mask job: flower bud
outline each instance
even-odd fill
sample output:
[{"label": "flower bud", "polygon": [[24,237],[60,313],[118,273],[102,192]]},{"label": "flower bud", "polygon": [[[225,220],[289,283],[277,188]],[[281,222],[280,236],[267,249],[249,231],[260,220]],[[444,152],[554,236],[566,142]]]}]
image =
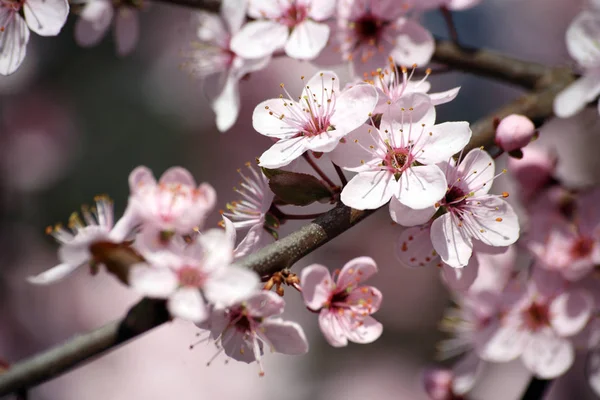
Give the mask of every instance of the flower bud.
[{"label": "flower bud", "polygon": [[427,369],[423,374],[422,378],[425,391],[431,400],[450,400],[454,398],[452,387],[453,374],[450,370],[442,369]]},{"label": "flower bud", "polygon": [[510,152],[521,149],[530,143],[536,132],[535,127],[531,120],[524,116],[515,114],[512,114],[501,120],[496,131],[496,143],[500,148],[506,152]]}]

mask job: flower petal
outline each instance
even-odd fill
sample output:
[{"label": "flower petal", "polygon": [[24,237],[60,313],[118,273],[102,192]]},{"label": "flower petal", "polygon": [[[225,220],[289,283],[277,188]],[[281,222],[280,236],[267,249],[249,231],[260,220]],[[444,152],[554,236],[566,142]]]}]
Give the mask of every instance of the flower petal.
[{"label": "flower petal", "polygon": [[12,21],[6,26],[2,36],[2,46],[0,49],[0,74],[5,75],[9,75],[15,72],[24,60],[26,53],[26,48],[29,38],[30,32],[24,20],[20,15],[16,14],[11,17],[7,15],[13,12],[5,8],[0,11],[0,19],[12,18]]},{"label": "flower petal", "polygon": [[207,300],[212,303],[218,308],[228,307],[247,298],[259,289],[260,280],[256,273],[248,269],[234,265],[227,267],[222,267],[207,280],[203,288],[203,292]]},{"label": "flower petal", "polygon": [[490,336],[486,338],[485,342],[480,344],[478,348],[478,354],[483,360],[493,362],[507,362],[519,357],[528,346],[530,341],[528,332],[520,329],[515,324],[502,324],[500,321]]},{"label": "flower petal", "polygon": [[361,210],[378,208],[387,203],[394,193],[398,192],[398,184],[391,173],[387,171],[370,171],[366,172],[362,172],[352,178],[342,191],[341,196],[341,201],[346,205],[353,208]]},{"label": "flower petal", "polygon": [[358,257],[346,263],[342,269],[337,279],[336,288],[337,291],[341,291],[350,288],[355,288],[358,284],[367,280],[378,271],[375,261],[369,257]]},{"label": "flower petal", "polygon": [[474,228],[472,231],[473,237],[490,246],[507,246],[516,242],[519,237],[520,230],[517,216],[509,203],[495,196],[482,196],[477,198],[476,215],[474,219]]},{"label": "flower petal", "polygon": [[139,166],[134,169],[130,174],[128,179],[130,192],[135,193],[139,187],[147,185],[156,185],[156,181],[152,172],[150,169],[144,166]]},{"label": "flower petal", "polygon": [[210,229],[199,236],[198,241],[202,248],[203,252],[203,258],[202,262],[204,270],[211,271],[228,266],[231,262],[233,258],[233,246],[224,230],[220,229]]},{"label": "flower petal", "polygon": [[220,132],[224,132],[230,129],[235,123],[238,117],[240,108],[240,97],[238,83],[238,79],[233,74],[229,74],[224,87],[217,97],[211,103],[212,108],[216,115],[216,124],[217,128]]},{"label": "flower petal", "polygon": [[130,286],[139,293],[145,296],[156,298],[168,298],[177,288],[179,283],[176,274],[169,268],[157,268],[144,263],[133,265],[130,270],[128,280]]},{"label": "flower petal", "polygon": [[563,118],[567,118],[575,115],[585,108],[586,105],[597,97],[600,92],[600,74],[588,74],[578,79],[558,94],[554,100],[553,109],[556,116]]},{"label": "flower petal", "polygon": [[465,291],[470,288],[478,276],[479,264],[478,259],[473,255],[466,266],[458,268],[444,264],[442,268],[442,276],[448,287],[456,291]]},{"label": "flower petal", "polygon": [[331,117],[331,124],[334,125],[336,130],[347,134],[356,129],[366,122],[372,112],[377,104],[378,100],[377,90],[371,85],[365,84],[360,84],[343,91],[336,99],[335,112]]},{"label": "flower petal", "polygon": [[259,166],[272,169],[286,166],[299,157],[307,150],[306,141],[304,137],[296,137],[298,138],[287,139],[283,139],[274,144],[259,157]]},{"label": "flower petal", "polygon": [[567,339],[558,337],[549,329],[538,332],[534,335],[523,351],[522,360],[525,366],[540,379],[553,379],[565,373],[573,364],[575,353],[573,344]]},{"label": "flower petal", "polygon": [[195,323],[199,323],[207,319],[209,315],[206,305],[201,296],[200,291],[196,288],[181,288],[174,293],[168,300],[167,307],[172,316],[184,319]]},{"label": "flower petal", "polygon": [[482,368],[482,362],[475,352],[470,351],[451,368],[454,375],[452,382],[452,390],[455,395],[464,395],[473,388],[480,373]]},{"label": "flower petal", "polygon": [[288,124],[288,120],[280,117],[288,114],[289,107],[300,107],[297,103],[291,104],[291,101],[284,99],[271,99],[261,102],[254,110],[252,120],[253,128],[259,133],[269,137],[282,138],[290,138],[298,133],[298,127]]},{"label": "flower petal", "polygon": [[186,185],[191,187],[195,187],[196,185],[195,179],[194,179],[192,174],[186,169],[181,167],[171,167],[163,173],[159,180],[159,184],[174,185]]},{"label": "flower petal", "polygon": [[419,210],[413,209],[404,205],[395,196],[391,198],[389,206],[390,215],[393,221],[403,226],[408,227],[420,225],[427,223],[434,215],[439,207],[433,206]]},{"label": "flower petal", "polygon": [[461,87],[457,87],[443,92],[431,93],[429,95],[432,102],[435,106],[447,103],[455,99],[459,92],[460,88]]},{"label": "flower petal", "polygon": [[310,8],[308,14],[310,18],[316,21],[321,21],[326,20],[330,18],[335,14],[337,2],[336,0],[318,0],[318,1],[307,2],[310,3]]},{"label": "flower petal", "polygon": [[472,254],[472,243],[470,237],[467,236],[463,228],[459,228],[453,219],[451,214],[445,214],[435,219],[431,228],[431,240],[434,248],[444,262],[452,267],[459,268],[467,265]]},{"label": "flower petal", "polygon": [[456,176],[461,178],[460,186],[463,187],[465,192],[472,192],[478,196],[487,194],[491,188],[495,173],[495,163],[491,156],[486,151],[479,149],[473,149],[465,156],[458,166],[456,171]]},{"label": "flower petal", "polygon": [[462,150],[470,140],[471,136],[471,130],[468,122],[446,122],[429,128],[424,134],[426,139],[422,145],[424,150],[416,154],[416,160],[424,164],[434,164],[446,161],[452,156]]},{"label": "flower petal", "polygon": [[329,38],[330,30],[326,23],[319,23],[309,20],[305,20],[294,27],[284,47],[286,54],[290,57],[301,60],[311,60],[317,57],[324,48]]},{"label": "flower petal", "polygon": [[120,56],[127,56],[135,47],[139,38],[139,18],[138,11],[130,7],[120,7],[117,11],[117,15],[115,21],[114,33],[117,50],[117,54]]},{"label": "flower petal", "polygon": [[26,0],[23,6],[25,19],[30,29],[41,36],[57,36],[66,22],[69,11],[69,5],[67,0]]},{"label": "flower petal", "polygon": [[113,18],[113,7],[110,2],[102,0],[94,0],[86,3],[75,25],[75,39],[78,45],[85,47],[90,47],[99,43],[109,28]]},{"label": "flower petal", "polygon": [[289,321],[285,321],[279,318],[272,318],[266,320],[261,324],[259,334],[266,339],[271,346],[272,350],[279,353],[289,355],[301,355],[308,352],[308,343],[303,330],[299,324]]},{"label": "flower petal", "polygon": [[288,38],[288,27],[275,21],[263,20],[256,20],[245,24],[238,33],[233,36],[230,45],[232,51],[244,58],[252,59],[265,57],[273,53],[278,49],[283,48]]},{"label": "flower petal", "polygon": [[347,336],[348,340],[357,343],[364,344],[371,343],[378,339],[381,335],[383,330],[382,324],[370,316],[360,320],[359,324],[347,332]]},{"label": "flower petal", "polygon": [[416,22],[411,20],[405,20],[404,24],[400,28],[399,34],[395,39],[395,46],[391,53],[391,55],[398,64],[403,65],[411,65],[416,64],[422,66],[426,65],[430,60],[433,54],[435,46],[435,42],[433,37],[429,31]]},{"label": "flower petal", "polygon": [[316,311],[321,309],[329,300],[332,293],[332,288],[335,287],[328,269],[324,266],[315,264],[306,267],[302,270],[300,279],[302,290],[302,295],[305,305],[312,310]]},{"label": "flower petal", "polygon": [[403,230],[398,239],[396,246],[396,257],[403,266],[414,268],[419,267],[426,267],[435,264],[441,264],[440,258],[434,249],[430,237],[430,225],[419,226],[411,227]]},{"label": "flower petal", "polygon": [[345,328],[341,325],[336,314],[328,310],[322,310],[319,316],[319,326],[325,338],[330,345],[334,347],[343,347],[347,345],[348,341],[346,334],[347,332]]},{"label": "flower petal", "polygon": [[284,311],[285,303],[284,299],[273,292],[261,290],[247,299],[243,303],[250,315],[256,318],[264,318],[280,314]]},{"label": "flower petal", "polygon": [[374,157],[373,152],[369,150],[370,146],[374,148],[380,144],[377,139],[379,136],[377,129],[370,125],[364,124],[348,134],[336,147],[329,155],[330,159],[337,165],[344,168],[353,168],[360,167],[365,162],[370,161]]},{"label": "flower petal", "polygon": [[586,291],[581,289],[562,293],[551,302],[550,307],[550,322],[555,332],[561,336],[572,336],[580,332],[587,324],[593,312],[594,304],[594,298]]},{"label": "flower petal", "polygon": [[237,33],[240,29],[245,21],[248,3],[247,0],[222,0],[220,14],[228,26],[230,32],[233,34]]},{"label": "flower petal", "polygon": [[28,277],[27,280],[30,283],[38,285],[43,285],[47,284],[54,283],[61,280],[76,270],[80,265],[80,264],[61,263],[56,266],[45,271],[37,275]]},{"label": "flower petal", "polygon": [[399,190],[396,195],[401,203],[411,208],[419,210],[429,208],[435,205],[438,201],[444,197],[447,189],[447,185],[445,175],[437,165],[423,165],[409,168],[400,176],[399,185]]}]

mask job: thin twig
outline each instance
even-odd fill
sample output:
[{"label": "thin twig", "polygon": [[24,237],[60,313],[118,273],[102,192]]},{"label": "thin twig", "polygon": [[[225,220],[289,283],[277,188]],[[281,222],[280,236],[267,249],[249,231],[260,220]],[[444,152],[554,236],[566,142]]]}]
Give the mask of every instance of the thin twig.
[{"label": "thin twig", "polygon": [[446,6],[442,6],[440,9],[446,23],[448,31],[450,38],[455,44],[459,45],[458,33],[454,22],[452,13]]},{"label": "thin twig", "polygon": [[330,188],[335,190],[336,186],[332,180],[325,174],[311,157],[308,151],[302,154],[302,156],[313,169],[327,184]]},{"label": "thin twig", "polygon": [[342,184],[342,186],[346,186],[348,182],[346,177],[343,171],[339,166],[334,163],[332,163],[339,178]]}]

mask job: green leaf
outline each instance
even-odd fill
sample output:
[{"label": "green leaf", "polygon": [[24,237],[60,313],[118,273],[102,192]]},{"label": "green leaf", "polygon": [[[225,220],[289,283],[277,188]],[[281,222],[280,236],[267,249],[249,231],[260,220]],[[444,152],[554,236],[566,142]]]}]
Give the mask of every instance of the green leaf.
[{"label": "green leaf", "polygon": [[269,186],[278,198],[289,204],[301,206],[305,206],[317,201],[331,198],[332,194],[328,187],[322,182],[314,176],[307,174],[276,170],[277,172],[269,178]]}]

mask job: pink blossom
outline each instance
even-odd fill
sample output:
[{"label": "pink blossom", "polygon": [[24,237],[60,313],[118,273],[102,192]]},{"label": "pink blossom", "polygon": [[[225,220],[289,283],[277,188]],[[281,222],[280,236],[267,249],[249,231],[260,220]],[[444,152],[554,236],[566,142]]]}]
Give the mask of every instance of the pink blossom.
[{"label": "pink blossom", "polygon": [[105,196],[97,196],[95,200],[96,204],[95,208],[82,207],[83,221],[77,213],[71,214],[67,230],[61,224],[47,230],[61,245],[58,251],[60,264],[38,275],[27,278],[29,282],[35,284],[47,284],[57,282],[73,272],[80,267],[95,262],[90,250],[91,245],[98,242],[113,242],[117,243],[123,241],[130,232],[134,225],[130,208],[114,227],[113,206],[112,200]]},{"label": "pink blossom", "polygon": [[270,291],[259,291],[245,299],[223,310],[213,310],[208,320],[204,323],[199,325],[200,328],[209,330],[209,339],[214,340],[219,350],[217,355],[222,352],[233,359],[249,363],[256,361],[259,366],[260,376],[264,375],[264,370],[261,361],[265,345],[272,351],[289,355],[301,355],[307,353],[308,345],[305,335],[301,327],[296,323],[273,317],[282,313],[286,304],[283,298]]},{"label": "pink blossom", "polygon": [[496,135],[495,140],[497,145],[506,152],[522,149],[530,143],[536,132],[533,122],[528,118],[524,116],[515,114],[512,114],[502,119],[496,130]]},{"label": "pink blossom", "polygon": [[230,264],[233,260],[233,248],[222,229],[213,229],[201,234],[196,240],[188,244],[183,241],[173,241],[168,250],[164,250],[162,243],[153,235],[138,235],[135,246],[145,258],[146,262],[132,266],[129,277],[129,284],[144,296],[168,299],[167,307],[171,315],[194,322],[203,322],[209,315],[207,302],[218,308],[230,306],[254,293],[258,289],[259,279],[255,272]]},{"label": "pink blossom", "polygon": [[306,306],[311,310],[319,313],[319,324],[322,332],[329,344],[335,347],[341,347],[346,346],[348,341],[364,344],[373,342],[378,339],[382,332],[383,326],[370,315],[376,312],[380,307],[382,296],[377,288],[370,286],[357,286],[377,272],[377,267],[374,261],[368,257],[358,257],[346,263],[334,282],[327,268],[321,265],[314,264],[303,269],[301,275],[302,294]]},{"label": "pink blossom", "polygon": [[56,36],[60,32],[66,21],[69,11],[69,5],[67,0],[0,0],[0,74],[9,75],[15,72],[24,60],[26,53],[26,48],[31,30],[41,36]]},{"label": "pink blossom", "polygon": [[118,56],[127,56],[135,47],[139,38],[139,26],[138,9],[127,4],[121,3],[115,6],[113,2],[109,0],[88,0],[83,8],[75,25],[75,40],[80,46],[87,47],[91,47],[97,45],[105,35],[114,19],[114,25],[113,32]]},{"label": "pink blossom", "polygon": [[243,58],[231,48],[232,36],[238,32],[245,20],[247,5],[247,0],[224,0],[221,4],[221,10],[220,15],[202,11],[197,14],[198,26],[197,35],[198,41],[192,43],[192,49],[188,55],[189,61],[183,65],[203,79],[204,91],[211,101],[212,108],[216,115],[216,126],[222,132],[229,130],[237,120],[241,104],[239,90],[239,80],[247,74],[257,71],[267,66],[270,60],[270,55],[262,57]]},{"label": "pink blossom", "polygon": [[594,100],[600,93],[600,49],[597,45],[597,39],[600,34],[600,9],[592,6],[592,9],[583,11],[577,15],[566,32],[566,42],[569,53],[583,69],[583,76],[570,85],[556,96],[554,103],[554,113],[561,118],[567,118],[580,112],[586,105]]},{"label": "pink blossom", "polygon": [[283,48],[289,57],[300,59],[314,59],[324,48],[329,37],[330,28],[323,22],[333,16],[336,4],[336,0],[256,0],[249,3],[248,15],[256,20],[248,23],[233,37],[231,45],[234,52],[245,58],[258,58],[268,56],[277,50]]},{"label": "pink blossom", "polygon": [[341,194],[341,201],[348,206],[361,210],[379,208],[391,199],[396,203],[400,203],[415,209],[422,209],[433,206],[446,192],[447,184],[442,170],[435,164],[447,159],[465,147],[471,137],[471,131],[467,122],[449,122],[435,125],[435,111],[428,96],[420,93],[414,93],[400,99],[396,108],[401,114],[397,116],[384,113],[379,129],[369,125],[364,125],[349,135],[331,154],[331,158],[337,165],[358,173],[344,188]]},{"label": "pink blossom", "polygon": [[336,147],[342,138],[363,124],[370,116],[378,101],[377,92],[371,85],[362,84],[340,91],[339,80],[336,74],[330,71],[316,73],[307,83],[298,102],[286,91],[288,98],[270,99],[259,104],[255,109],[253,115],[253,126],[255,130],[266,136],[280,140],[260,156],[260,166],[268,168],[277,168],[287,165],[307,151],[330,152]]},{"label": "pink blossom", "polygon": [[597,396],[600,396],[600,319],[596,317],[588,323],[590,332],[587,345],[590,350],[588,354],[587,354],[585,375],[591,388]]},{"label": "pink blossom", "polygon": [[524,204],[528,204],[541,190],[551,179],[555,171],[557,162],[557,155],[541,148],[528,146],[522,150],[523,157],[519,159],[510,157],[507,162],[507,168],[512,176],[517,180],[519,187],[518,195]]},{"label": "pink blossom", "polygon": [[134,209],[137,216],[146,227],[150,227],[162,231],[174,231],[181,234],[186,234],[202,224],[206,216],[212,209],[216,201],[216,195],[214,189],[207,182],[197,186],[195,180],[187,170],[179,167],[172,167],[163,174],[157,183],[151,171],[145,167],[138,167],[131,172],[129,177],[130,195],[130,206]]},{"label": "pink blossom", "polygon": [[340,51],[343,59],[352,62],[356,72],[373,70],[386,63],[387,56],[391,55],[395,61],[403,65],[424,65],[428,63],[433,53],[435,44],[431,33],[415,21],[407,17],[407,12],[411,10],[413,2],[402,0],[340,0],[338,6],[338,16],[336,37],[338,46],[336,50]]},{"label": "pink blossom", "polygon": [[424,371],[422,378],[425,390],[431,400],[466,400],[463,396],[472,389],[475,383],[481,369],[481,363],[476,354],[472,352],[455,364],[452,369],[431,368]]},{"label": "pink blossom", "polygon": [[493,331],[482,343],[478,354],[485,360],[495,362],[506,362],[520,357],[526,367],[537,377],[543,379],[553,379],[565,373],[572,365],[575,355],[575,346],[569,338],[581,332],[586,325],[593,311],[593,300],[591,295],[583,289],[568,289],[558,274],[546,272],[534,267],[533,278],[525,285],[518,283],[503,293],[504,310],[500,321],[494,325]]},{"label": "pink blossom", "polygon": [[500,196],[488,194],[495,174],[494,160],[484,150],[474,149],[467,154],[458,166],[448,162],[444,168],[448,186],[444,196],[431,207],[420,210],[412,210],[400,202],[393,199],[390,205],[391,216],[394,221],[405,226],[412,226],[426,223],[437,213],[440,206],[447,212],[434,220],[431,227],[431,241],[436,252],[446,264],[458,268],[468,264],[473,248],[473,239],[489,246],[507,246],[514,243],[519,237],[519,227],[517,215],[509,204]]}]

